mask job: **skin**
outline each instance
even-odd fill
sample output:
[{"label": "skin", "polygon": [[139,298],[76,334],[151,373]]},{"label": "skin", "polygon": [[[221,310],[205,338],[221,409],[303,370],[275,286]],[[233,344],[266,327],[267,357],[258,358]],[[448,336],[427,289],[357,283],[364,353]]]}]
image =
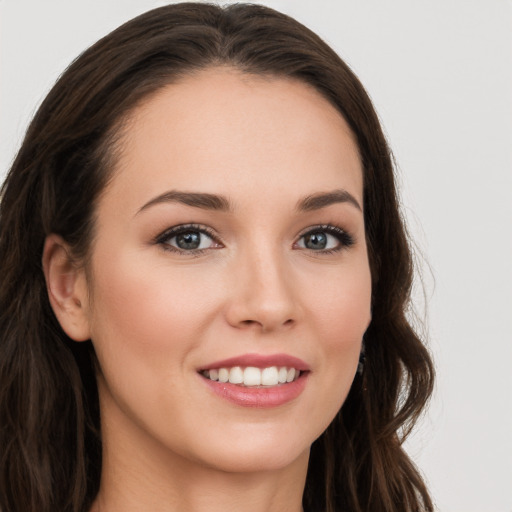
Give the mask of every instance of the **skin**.
[{"label": "skin", "polygon": [[[57,235],[48,236],[43,260],[52,305],[65,331],[76,341],[92,338],[100,366],[99,380],[104,456],[101,487],[94,511],[157,511],[300,511],[310,445],[327,427],[346,398],[356,370],[363,335],[370,321],[371,285],[362,208],[363,188],[361,163],[352,133],[338,111],[311,87],[297,81],[248,75],[228,68],[213,68],[197,73],[156,93],[133,112],[125,131],[113,179],[102,194],[97,207],[97,228],[88,272],[71,264],[66,245]],[[212,362],[248,353],[263,354],[285,353],[302,359],[311,367],[303,393],[289,403],[273,408],[249,408],[236,405],[213,393],[197,371]],[[209,229],[214,238],[202,237],[204,249],[198,253],[171,249],[176,240],[159,236],[173,226],[192,223]],[[172,201],[150,202],[168,190],[222,195],[230,201],[231,211],[204,209]],[[327,224],[339,227],[354,239],[350,247],[329,234],[330,251],[306,248],[303,233]],[[342,201],[308,211],[297,211],[297,205],[304,197],[336,190],[346,191],[358,202]]]}]

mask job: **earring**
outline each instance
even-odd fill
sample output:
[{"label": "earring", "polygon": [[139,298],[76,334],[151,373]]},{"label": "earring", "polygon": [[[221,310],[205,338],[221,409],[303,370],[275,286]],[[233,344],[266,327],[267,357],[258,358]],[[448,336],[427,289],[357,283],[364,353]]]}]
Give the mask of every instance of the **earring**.
[{"label": "earring", "polygon": [[361,351],[360,353],[359,360],[357,368],[357,375],[362,376],[364,369],[365,359],[366,361],[365,352],[365,346],[364,339],[361,346]]}]

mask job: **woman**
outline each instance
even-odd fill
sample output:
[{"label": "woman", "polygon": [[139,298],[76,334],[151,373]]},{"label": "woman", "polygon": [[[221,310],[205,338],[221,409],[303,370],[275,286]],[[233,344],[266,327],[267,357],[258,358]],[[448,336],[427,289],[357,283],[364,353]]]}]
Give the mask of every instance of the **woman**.
[{"label": "woman", "polygon": [[123,25],[82,54],[61,77],[36,114],[2,190],[0,226],[1,319],[0,368],[1,465],[0,504],[2,511],[227,510],[392,511],[433,510],[427,489],[401,445],[432,392],[433,370],[427,351],[405,318],[412,277],[411,258],[396,196],[390,153],[371,103],[355,75],[316,35],[289,17],[260,6],[238,5],[227,7],[189,3],[157,8]]}]

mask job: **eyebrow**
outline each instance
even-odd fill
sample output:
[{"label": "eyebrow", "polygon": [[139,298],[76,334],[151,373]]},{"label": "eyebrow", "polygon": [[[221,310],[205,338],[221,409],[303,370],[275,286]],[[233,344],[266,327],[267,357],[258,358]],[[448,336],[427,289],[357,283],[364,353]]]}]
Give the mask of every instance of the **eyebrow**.
[{"label": "eyebrow", "polygon": [[[228,212],[233,211],[230,202],[225,196],[207,193],[188,192],[172,190],[164,193],[152,199],[143,205],[137,212],[137,214],[157,204],[177,202],[189,206],[202,209],[215,211]],[[337,203],[350,203],[362,212],[362,208],[354,196],[344,189],[339,189],[328,192],[321,192],[306,196],[297,202],[296,209],[300,212],[304,212],[318,210]]]},{"label": "eyebrow", "polygon": [[164,193],[152,199],[146,203],[138,210],[137,214],[148,208],[157,204],[173,202],[181,203],[193,207],[202,209],[227,212],[231,210],[231,208],[229,200],[223,196],[207,193],[201,193],[177,191],[173,190]]},{"label": "eyebrow", "polygon": [[350,203],[362,212],[362,208],[361,206],[354,196],[344,189],[339,189],[333,191],[322,193],[316,193],[308,196],[300,200],[297,204],[297,210],[303,212],[321,209],[336,203]]}]

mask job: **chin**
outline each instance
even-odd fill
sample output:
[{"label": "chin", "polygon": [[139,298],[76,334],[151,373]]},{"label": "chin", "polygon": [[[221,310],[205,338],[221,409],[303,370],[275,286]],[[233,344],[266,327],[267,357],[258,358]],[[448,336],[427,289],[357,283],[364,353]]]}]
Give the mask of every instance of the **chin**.
[{"label": "chin", "polygon": [[209,436],[203,436],[206,442],[195,446],[194,453],[189,453],[189,457],[201,461],[202,465],[225,472],[234,473],[245,473],[269,471],[278,471],[300,461],[307,464],[311,444],[317,437],[316,433],[308,433],[293,427],[273,424],[260,428],[250,427],[246,425],[242,432],[234,432],[230,429],[221,434],[217,431],[211,432]]},{"label": "chin", "polygon": [[242,474],[268,472],[277,472],[300,462],[307,461],[309,458],[310,445],[301,451],[286,451],[280,450],[273,446],[268,446],[264,449],[256,448],[236,450],[236,447],[232,447],[228,450],[212,458],[207,465],[220,471],[228,473],[237,473]]}]

